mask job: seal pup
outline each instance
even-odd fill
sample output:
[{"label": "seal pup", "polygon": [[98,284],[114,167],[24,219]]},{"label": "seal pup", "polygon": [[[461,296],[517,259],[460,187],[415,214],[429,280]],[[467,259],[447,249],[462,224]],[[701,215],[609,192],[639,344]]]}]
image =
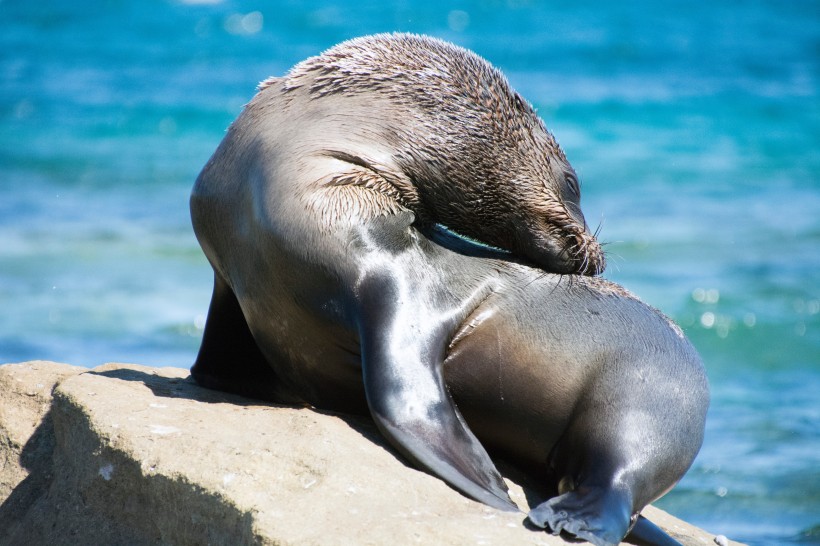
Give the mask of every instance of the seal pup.
[{"label": "seal pup", "polygon": [[638,517],[642,508],[669,490],[684,475],[701,446],[709,394],[702,364],[694,348],[669,320],[621,288],[597,277],[563,277],[497,258],[491,250],[437,236],[432,241],[412,227],[414,216],[408,211],[349,226],[330,235],[348,243],[348,252],[335,255],[341,266],[330,273],[310,261],[317,249],[285,248],[256,219],[252,201],[229,195],[251,206],[250,211],[228,205],[208,230],[196,230],[218,271],[215,292],[193,376],[207,386],[285,403],[299,403],[336,411],[370,413],[384,436],[408,459],[470,497],[500,509],[516,510],[487,451],[500,455],[543,481],[545,500],[528,514],[534,524],[603,545],[618,543],[633,525],[645,535],[650,523]]},{"label": "seal pup", "polygon": [[594,235],[589,230],[581,210],[578,177],[559,146],[529,103],[513,90],[502,73],[474,53],[436,38],[406,34],[382,34],[349,40],[296,65],[285,77],[265,80],[236,128],[253,134],[267,158],[268,176],[290,176],[288,183],[299,196],[302,208],[328,229],[339,220],[360,221],[401,208],[414,211],[418,227],[439,223],[462,235],[526,258],[545,270],[558,273],[600,274],[605,268],[605,257]]},{"label": "seal pup", "polygon": [[[357,287],[375,254],[373,249],[353,243],[358,231],[380,217],[400,215],[422,230],[440,223],[462,235],[523,256],[551,272],[596,274],[604,268],[603,252],[582,217],[577,176],[533,109],[511,88],[501,73],[475,54],[436,39],[406,34],[379,35],[350,40],[295,66],[285,77],[267,79],[234,123],[198,177],[191,195],[191,213],[195,232],[216,274],[208,328],[222,332],[205,336],[192,372],[200,384],[227,388],[220,360],[230,346],[242,346],[251,362],[256,360],[262,393],[284,402],[291,393],[313,388],[309,382],[285,388],[304,374],[293,367],[300,351],[311,351],[291,330],[269,343],[262,339],[272,332],[248,315],[258,313],[282,328],[304,310],[288,304],[295,293],[294,278],[311,279],[316,297]],[[435,465],[440,470],[472,449],[480,455],[468,459],[490,466],[473,468],[472,482],[466,481],[459,487],[486,502],[513,507],[488,457],[451,408],[441,432],[461,439],[450,442],[455,452]],[[415,233],[402,224],[382,223],[395,248],[402,248]],[[258,292],[247,283],[269,284],[279,278],[281,285],[268,287],[279,297],[235,300],[235,296]],[[421,352],[414,364],[432,371],[440,364],[440,354]],[[419,443],[407,451],[418,461],[432,461],[429,446]],[[255,265],[261,276],[255,279],[234,267],[237,261]],[[422,305],[406,299],[404,313],[427,316]],[[242,318],[258,326],[249,341],[240,325]],[[408,438],[403,429],[388,435],[398,444]],[[306,397],[310,403],[325,403],[328,394],[323,388],[321,397]],[[269,349],[261,356],[252,352],[253,341]],[[400,360],[380,365],[384,370],[405,366]],[[275,363],[277,380],[273,380],[265,361]],[[419,336],[440,336],[439,325]],[[253,244],[243,240],[244,234],[253,234]],[[453,472],[452,480],[459,481],[463,472]],[[332,317],[342,311],[326,308]],[[252,307],[265,301],[264,311]],[[290,347],[280,342],[290,335]],[[287,354],[271,354],[272,347]],[[271,278],[261,273],[279,271]],[[231,335],[246,340],[241,345]]]},{"label": "seal pup", "polygon": [[[642,320],[649,311],[639,303],[588,312],[600,296],[619,292],[608,285],[574,279],[570,286],[605,287],[582,297],[570,291],[563,306],[551,295],[565,290],[557,278],[508,261],[474,255],[493,250],[454,252],[425,239],[438,222],[460,233],[524,255],[558,272],[596,273],[603,266],[602,254],[579,213],[577,188],[557,153],[532,162],[550,169],[555,193],[543,219],[522,203],[519,196],[541,191],[533,178],[487,179],[483,161],[495,154],[517,168],[503,173],[535,172],[503,154],[510,152],[521,161],[538,155],[535,132],[503,141],[517,145],[506,153],[486,143],[455,156],[442,154],[448,139],[437,133],[419,136],[423,120],[450,123],[429,97],[402,110],[392,95],[371,89],[394,89],[404,73],[426,74],[431,64],[406,58],[403,69],[364,85],[345,71],[350,56],[338,45],[343,62],[334,67],[331,52],[297,66],[287,78],[267,82],[236,121],[196,181],[191,199],[192,220],[198,239],[215,272],[215,285],[203,340],[192,374],[201,385],[264,399],[343,411],[370,412],[384,436],[409,459],[474,499],[502,509],[515,510],[504,483],[471,426],[483,431],[490,446],[494,439],[474,416],[469,428],[452,399],[466,388],[447,388],[443,371],[454,340],[473,337],[463,326],[475,323],[480,332],[482,310],[494,315],[501,294],[514,303],[505,317],[511,324],[527,316],[536,326],[521,331],[543,330],[541,352],[521,353],[532,341],[499,329],[522,345],[478,344],[480,357],[501,366],[526,377],[538,362],[552,373],[565,364],[564,356],[578,366],[556,383],[533,384],[531,394],[542,388],[578,395],[576,408],[599,408],[582,416],[607,424],[609,435],[596,429],[588,444],[572,410],[544,399],[541,406],[519,406],[505,426],[542,420],[544,453],[582,453],[582,462],[561,463],[566,457],[549,457],[567,506],[558,501],[555,518],[546,504],[531,513],[534,522],[581,535],[613,537],[626,529],[645,501],[674,484],[697,451],[700,436],[683,437],[698,427],[698,407],[684,407],[685,397],[669,392],[665,404],[629,405],[607,418],[594,395],[609,395],[620,401],[629,398],[600,378],[621,387],[646,378],[657,386],[641,348],[659,343],[658,357],[670,357],[684,372],[696,377],[699,364],[683,345],[666,342],[671,325],[659,319]],[[552,340],[563,327],[586,333],[602,327],[610,340],[621,336],[623,322],[596,323],[598,315],[643,324],[645,336],[618,346],[624,356],[600,347],[593,356],[570,358],[577,347]],[[680,433],[671,439],[652,429],[644,445],[658,461],[647,461],[632,434],[657,417],[665,430]],[[501,79],[470,86],[463,93],[478,89],[490,105],[497,99],[525,108],[524,102],[493,87]],[[454,47],[434,40],[403,35],[363,39],[360,44],[406,41],[424,45],[420,52]],[[638,372],[619,382],[599,367],[606,362],[633,364]],[[471,142],[494,141],[495,133],[467,131]],[[468,165],[475,176],[459,179],[456,158]],[[651,363],[673,383],[679,379],[668,366]],[[602,454],[604,470],[592,471],[595,454]],[[477,131],[492,119],[479,117],[469,126]],[[526,437],[514,443],[526,461]],[[475,406],[492,405],[493,390]],[[494,69],[476,57],[477,71]],[[617,474],[618,484],[604,484],[610,472]],[[677,405],[683,414],[669,415],[667,408]],[[552,305],[569,319],[543,309]],[[645,466],[637,470],[628,465],[636,460]],[[447,71],[430,71],[436,79]]]},{"label": "seal pup", "polygon": [[[378,218],[400,216],[421,230],[441,224],[460,234],[526,258],[547,270],[562,273],[598,274],[604,268],[603,252],[583,220],[577,177],[555,141],[531,107],[513,91],[501,73],[477,55],[441,40],[406,34],[385,34],[351,40],[296,65],[285,77],[268,79],[233,124],[197,179],[191,197],[191,215],[197,237],[216,274],[206,333],[191,373],[202,385],[231,390],[231,378],[224,373],[225,360],[244,359],[244,376],[254,369],[255,386],[238,377],[236,388],[246,394],[287,401],[296,393],[311,391],[315,378],[302,382],[300,351],[311,352],[311,342],[288,327],[306,310],[291,297],[318,298],[357,289],[374,256],[383,259],[384,253],[353,243],[360,229]],[[440,469],[475,450],[470,478],[462,479],[463,471],[453,471],[451,481],[483,502],[509,508],[513,506],[495,469],[445,396],[449,421],[442,425],[441,436],[451,435],[452,453],[434,465]],[[347,398],[320,387],[321,395],[292,398],[335,407],[345,406]],[[416,233],[402,224],[385,223],[396,249],[405,246]],[[420,352],[412,365],[435,371],[440,364],[441,354]],[[347,310],[332,307],[353,302],[322,300],[329,322],[336,325]],[[432,461],[429,446],[419,442],[406,449],[416,461]],[[426,317],[424,306],[405,299],[406,313]],[[404,374],[402,359],[377,366]],[[438,340],[440,323],[419,334]],[[258,277],[235,267],[238,260],[257,269]],[[390,437],[399,444],[410,437],[398,429]],[[361,370],[358,360],[344,371],[355,376]],[[276,296],[250,298],[264,287]],[[340,370],[332,366],[328,382],[334,383]],[[295,287],[299,277],[317,285]]]}]

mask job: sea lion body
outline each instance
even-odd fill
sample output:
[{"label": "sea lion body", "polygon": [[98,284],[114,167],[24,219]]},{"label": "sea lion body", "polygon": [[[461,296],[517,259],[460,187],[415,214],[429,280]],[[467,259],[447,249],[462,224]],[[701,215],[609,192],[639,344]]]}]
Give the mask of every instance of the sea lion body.
[{"label": "sea lion body", "polygon": [[[708,394],[699,359],[691,347],[665,319],[618,288],[594,278],[554,276],[514,262],[510,255],[443,236],[433,228],[439,222],[462,234],[508,250],[559,271],[598,272],[604,263],[577,207],[577,183],[553,153],[543,153],[526,138],[511,137],[521,161],[541,153],[531,164],[567,176],[546,181],[548,209],[515,203],[516,184],[533,189],[532,180],[454,180],[471,170],[460,171],[454,160],[474,157],[477,174],[498,167],[497,145],[442,155],[433,134],[406,142],[407,135],[430,128],[409,115],[388,96],[334,81],[355,78],[330,52],[280,80],[269,80],[238,118],[198,178],[190,201],[195,233],[215,272],[215,287],[201,347],[191,375],[204,386],[275,401],[350,412],[369,412],[386,438],[410,460],[476,500],[505,510],[517,510],[483,443],[526,466],[543,470],[549,476],[547,487],[562,493],[531,512],[532,521],[603,544],[625,535],[632,516],[679,480],[700,446]],[[396,39],[428,52],[430,43],[413,36],[354,43],[357,53]],[[489,93],[487,112],[498,108],[498,99]],[[443,111],[468,117],[470,108]],[[350,60],[347,49],[339,49],[340,58]],[[519,105],[515,94],[501,95]],[[600,524],[605,531],[583,529]],[[423,70],[427,61],[409,69]]]}]

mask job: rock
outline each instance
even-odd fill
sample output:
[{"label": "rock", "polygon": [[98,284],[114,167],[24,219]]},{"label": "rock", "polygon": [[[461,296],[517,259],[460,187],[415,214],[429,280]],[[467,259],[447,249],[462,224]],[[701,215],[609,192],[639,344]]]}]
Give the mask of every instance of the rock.
[{"label": "rock", "polygon": [[[53,363],[33,362],[0,367],[0,544],[212,545],[263,544],[278,545],[331,544],[568,544],[560,538],[524,527],[524,514],[503,513],[467,499],[436,478],[407,466],[384,442],[370,420],[297,408],[276,406],[199,388],[182,369],[110,364],[90,370]],[[644,514],[686,545],[710,545],[715,537],[649,506]],[[524,509],[532,492],[510,482],[513,499]]]}]

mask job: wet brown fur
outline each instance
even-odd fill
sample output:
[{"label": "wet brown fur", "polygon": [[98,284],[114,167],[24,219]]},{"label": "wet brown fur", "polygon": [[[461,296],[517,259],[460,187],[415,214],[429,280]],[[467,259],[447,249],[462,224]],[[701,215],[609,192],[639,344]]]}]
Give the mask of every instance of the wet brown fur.
[{"label": "wet brown fur", "polygon": [[[529,259],[549,270],[551,265],[539,259],[547,243],[552,245],[552,254],[561,253],[574,264],[570,272],[599,275],[605,267],[604,254],[594,235],[588,231],[580,211],[577,178],[565,155],[531,105],[515,92],[500,71],[472,52],[440,40],[409,34],[383,34],[349,40],[296,65],[285,77],[266,80],[259,85],[261,95],[269,88],[280,86],[285,95],[298,89],[307,90],[313,101],[360,96],[385,98],[404,123],[386,137],[395,151],[392,158],[400,173],[391,177],[389,168],[380,169],[359,158],[350,158],[363,163],[369,190],[381,192],[414,212],[420,225],[440,223],[463,235]],[[334,213],[349,215],[368,207],[356,202],[356,193],[351,193],[339,204],[323,206],[322,214],[332,222]],[[334,187],[348,181],[355,186],[363,186],[347,175],[328,182]],[[575,200],[575,213],[569,210],[569,200]],[[361,196],[370,204],[374,196]]]}]

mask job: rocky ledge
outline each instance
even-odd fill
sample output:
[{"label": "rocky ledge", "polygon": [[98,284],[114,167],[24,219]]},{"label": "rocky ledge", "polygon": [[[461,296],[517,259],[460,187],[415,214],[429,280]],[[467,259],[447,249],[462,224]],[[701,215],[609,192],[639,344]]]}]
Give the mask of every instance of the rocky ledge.
[{"label": "rocky ledge", "polygon": [[[306,409],[276,406],[199,388],[183,369],[111,364],[92,369],[41,361],[0,365],[0,544],[50,545],[103,544],[235,545],[376,544],[568,544],[560,538],[524,527],[524,515],[503,513],[467,499],[437,479],[407,466],[382,439],[370,421]],[[644,514],[686,545],[713,545],[716,537],[649,506]],[[525,508],[529,492],[510,480],[513,500]]]}]

